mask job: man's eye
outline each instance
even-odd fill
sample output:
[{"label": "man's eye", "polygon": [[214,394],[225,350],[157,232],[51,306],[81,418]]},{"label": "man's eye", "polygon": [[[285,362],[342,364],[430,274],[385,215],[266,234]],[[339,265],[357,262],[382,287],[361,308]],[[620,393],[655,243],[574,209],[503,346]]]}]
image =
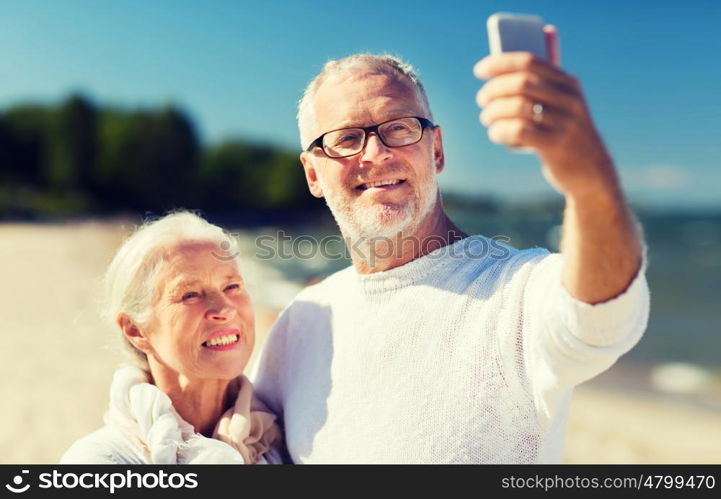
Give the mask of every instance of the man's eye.
[{"label": "man's eye", "polygon": [[346,135],[339,136],[335,141],[335,145],[346,145],[356,143],[359,139],[359,135],[357,134],[344,134]]},{"label": "man's eye", "polygon": [[236,291],[240,289],[240,285],[238,283],[234,283],[227,286],[226,286],[225,290],[228,291]]},{"label": "man's eye", "polygon": [[385,133],[388,133],[394,135],[400,135],[410,133],[411,130],[409,126],[403,123],[392,123],[389,127],[385,129]]}]

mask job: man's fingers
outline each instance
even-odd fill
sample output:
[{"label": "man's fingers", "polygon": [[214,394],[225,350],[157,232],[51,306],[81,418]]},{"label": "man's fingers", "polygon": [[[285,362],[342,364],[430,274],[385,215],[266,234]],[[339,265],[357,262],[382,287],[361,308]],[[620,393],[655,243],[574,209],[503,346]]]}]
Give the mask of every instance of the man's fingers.
[{"label": "man's fingers", "polygon": [[[481,122],[486,126],[492,126],[496,121],[510,119],[519,119],[530,120],[535,124],[547,128],[561,128],[568,117],[566,114],[548,105],[523,97],[513,96],[515,97],[502,98],[496,99],[483,109],[480,115]],[[539,104],[542,106],[540,110],[533,108]]]},{"label": "man's fingers", "polygon": [[490,79],[507,73],[524,72],[528,72],[536,74],[543,78],[574,91],[578,91],[581,88],[575,78],[555,67],[551,63],[528,52],[507,52],[501,54],[489,55],[477,63],[474,67],[474,75],[481,79]]},{"label": "man's fingers", "polygon": [[510,147],[535,147],[541,145],[546,145],[554,138],[558,135],[555,131],[542,127],[530,120],[518,119],[503,119],[494,122],[488,129],[488,137],[492,142],[506,145]]},{"label": "man's fingers", "polygon": [[543,104],[550,104],[572,115],[578,100],[576,96],[568,93],[565,89],[550,85],[540,79],[537,75],[525,73],[515,73],[496,77],[485,84],[476,95],[476,102],[481,107],[488,106],[494,99],[516,96],[523,96],[533,101],[537,101]]},{"label": "man's fingers", "polygon": [[553,66],[558,68],[561,66],[560,57],[560,45],[557,28],[552,25],[546,25],[544,28],[544,33],[546,37],[546,43],[549,57],[549,61]]}]

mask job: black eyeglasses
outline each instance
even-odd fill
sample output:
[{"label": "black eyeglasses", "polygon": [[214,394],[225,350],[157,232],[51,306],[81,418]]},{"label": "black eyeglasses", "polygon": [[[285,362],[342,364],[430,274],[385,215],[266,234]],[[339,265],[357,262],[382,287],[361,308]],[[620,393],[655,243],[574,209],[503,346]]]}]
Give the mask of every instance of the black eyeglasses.
[{"label": "black eyeglasses", "polygon": [[414,144],[420,141],[425,128],[436,128],[430,120],[419,117],[404,117],[387,121],[376,125],[365,127],[356,127],[333,130],[325,133],[316,139],[307,147],[306,151],[310,151],[316,147],[320,147],[329,158],[342,158],[354,155],[362,151],[366,144],[369,133],[374,132],[386,147],[401,147]]}]

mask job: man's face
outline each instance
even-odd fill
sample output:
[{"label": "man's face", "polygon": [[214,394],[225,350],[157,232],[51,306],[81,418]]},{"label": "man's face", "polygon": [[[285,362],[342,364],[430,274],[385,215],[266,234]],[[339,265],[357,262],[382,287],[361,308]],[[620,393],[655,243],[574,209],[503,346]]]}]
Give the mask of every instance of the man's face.
[{"label": "man's face", "polygon": [[[395,237],[398,233],[413,234],[423,221],[441,207],[437,204],[438,190],[436,175],[443,169],[443,153],[440,128],[424,130],[422,139],[416,144],[393,148],[385,146],[375,133],[369,134],[365,149],[353,156],[338,159],[328,158],[320,148],[300,154],[311,193],[317,197],[324,197],[345,237],[360,238]],[[330,77],[318,89],[314,102],[315,128],[311,130],[313,139],[330,130],[357,126],[364,127],[403,117],[427,117],[427,113],[415,89],[409,82],[385,75],[357,73]],[[369,182],[388,181],[400,181],[392,185],[368,186]]]}]

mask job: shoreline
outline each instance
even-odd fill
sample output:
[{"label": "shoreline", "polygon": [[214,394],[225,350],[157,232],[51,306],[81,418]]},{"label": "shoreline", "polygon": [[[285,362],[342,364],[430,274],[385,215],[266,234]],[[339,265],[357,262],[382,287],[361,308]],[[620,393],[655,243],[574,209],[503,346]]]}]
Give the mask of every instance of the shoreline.
[{"label": "shoreline", "polygon": [[608,391],[633,398],[703,410],[721,412],[721,374],[718,369],[703,365],[672,361],[642,362],[622,357],[613,367],[581,385],[599,391]]}]

